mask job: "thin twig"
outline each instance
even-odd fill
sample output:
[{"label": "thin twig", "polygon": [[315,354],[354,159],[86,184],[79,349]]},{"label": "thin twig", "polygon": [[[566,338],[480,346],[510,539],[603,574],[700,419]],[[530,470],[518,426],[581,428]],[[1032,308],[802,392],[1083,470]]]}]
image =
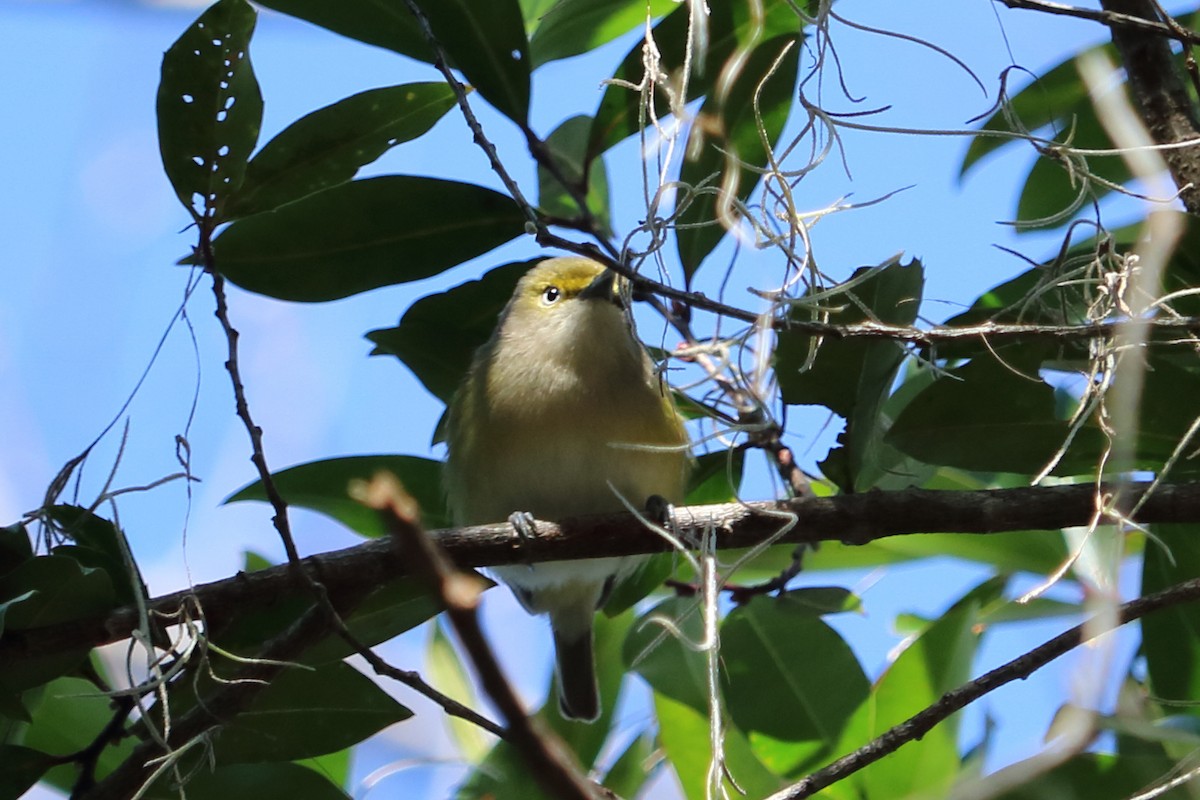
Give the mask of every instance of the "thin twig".
[{"label": "thin twig", "polygon": [[1045,0],[997,0],[1009,8],[1021,10],[1033,10],[1056,15],[1069,16],[1098,22],[1111,28],[1125,28],[1148,34],[1191,44],[1200,44],[1200,35],[1178,25],[1172,25],[1113,11],[1088,9]]}]

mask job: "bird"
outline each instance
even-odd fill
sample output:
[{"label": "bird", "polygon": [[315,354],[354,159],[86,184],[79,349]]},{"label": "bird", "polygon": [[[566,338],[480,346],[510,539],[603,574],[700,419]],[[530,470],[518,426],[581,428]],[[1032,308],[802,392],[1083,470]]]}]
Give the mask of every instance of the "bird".
[{"label": "bird", "polygon": [[[623,499],[635,506],[683,503],[691,466],[689,437],[667,385],[634,332],[628,310],[626,280],[593,259],[556,256],[539,262],[520,278],[489,340],[478,349],[449,407],[446,426],[447,458],[444,473],[448,508],[455,524],[462,526],[511,520],[519,533],[530,518],[557,521],[570,516],[625,511]],[[509,565],[492,569],[529,613],[548,615],[554,641],[560,712],[565,718],[590,722],[599,717],[600,705],[594,662],[594,614],[616,581],[637,566],[637,557],[607,557],[583,560]]]}]

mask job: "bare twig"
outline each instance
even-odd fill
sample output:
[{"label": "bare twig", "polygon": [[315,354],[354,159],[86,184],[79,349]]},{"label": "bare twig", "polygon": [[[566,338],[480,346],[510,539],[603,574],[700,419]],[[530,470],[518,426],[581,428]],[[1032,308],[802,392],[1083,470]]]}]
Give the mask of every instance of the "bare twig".
[{"label": "bare twig", "polygon": [[[802,800],[877,761],[910,741],[920,739],[936,725],[974,701],[1005,684],[1027,677],[1040,668],[1103,631],[1088,628],[1089,623],[1085,622],[1072,628],[1005,664],[945,694],[932,705],[887,731],[869,743],[770,797],[769,800]],[[1124,624],[1156,611],[1200,599],[1200,577],[1173,586],[1151,595],[1133,600],[1120,606],[1119,624]]]},{"label": "bare twig", "polygon": [[1051,14],[1069,16],[1098,22],[1111,28],[1124,28],[1154,36],[1177,40],[1186,43],[1195,44],[1200,43],[1200,35],[1184,28],[1116,11],[1088,9],[1046,0],[997,0],[1009,8],[1014,9],[1033,10]]},{"label": "bare twig", "polygon": [[534,778],[550,796],[563,799],[592,800],[596,797],[590,784],[573,763],[565,745],[537,719],[529,716],[503,672],[480,627],[477,611],[480,596],[485,586],[478,577],[460,572],[419,525],[415,501],[403,491],[394,475],[382,473],[354,492],[360,501],[379,512],[392,536],[405,554],[415,576],[422,580],[445,607],[446,613],[473,665],[482,686],[504,717],[506,738],[526,762]]}]

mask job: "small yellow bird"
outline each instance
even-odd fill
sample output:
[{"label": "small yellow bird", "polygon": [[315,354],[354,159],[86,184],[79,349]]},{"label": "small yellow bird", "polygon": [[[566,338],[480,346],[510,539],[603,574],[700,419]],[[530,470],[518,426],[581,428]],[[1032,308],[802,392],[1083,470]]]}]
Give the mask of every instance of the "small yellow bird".
[{"label": "small yellow bird", "polygon": [[[639,507],[654,495],[674,504],[683,502],[691,462],[688,436],[665,383],[659,378],[646,351],[633,334],[620,289],[622,278],[585,257],[545,259],[521,278],[490,340],[476,352],[472,365],[451,404],[447,424],[448,458],[445,473],[449,507],[457,525],[484,524],[527,515],[546,520],[624,510],[620,497]],[[593,615],[616,579],[637,565],[636,558],[608,558],[509,566],[493,570],[531,614],[548,614],[554,637],[562,714],[567,718],[594,721],[600,713],[593,650]]]}]

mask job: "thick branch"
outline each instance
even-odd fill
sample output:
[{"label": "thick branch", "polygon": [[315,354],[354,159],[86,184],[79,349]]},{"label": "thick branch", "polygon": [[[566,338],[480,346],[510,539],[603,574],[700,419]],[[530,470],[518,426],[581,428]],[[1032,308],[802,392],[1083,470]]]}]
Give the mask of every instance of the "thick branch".
[{"label": "thick branch", "polygon": [[[1200,133],[1200,122],[1168,40],[1127,26],[1112,27],[1113,42],[1121,56],[1135,104],[1143,121],[1157,144],[1174,144],[1195,139]],[[1162,151],[1186,208],[1191,214],[1200,214],[1200,147],[1193,146]],[[1158,22],[1157,5],[1153,0],[1102,0],[1101,5],[1105,11]]]},{"label": "thick branch", "polygon": [[[677,509],[675,518],[684,536],[694,535],[709,525],[717,530],[717,546],[723,548],[748,547],[776,537],[792,513],[796,524],[776,541],[783,543],[839,541],[857,545],[893,535],[940,532],[982,534],[1035,529],[1050,530],[1089,524],[1097,505],[1095,486],[1078,485],[971,491],[936,491],[916,489],[825,497],[802,497],[785,502],[712,505]],[[507,523],[436,531],[429,533],[460,566],[473,567],[667,551],[668,545],[629,514],[566,519],[562,524],[537,522],[535,538],[516,537]],[[193,597],[202,605],[209,624],[217,627],[249,605],[267,605],[305,590],[293,581],[286,564],[254,573],[248,573],[156,598],[150,607],[169,614]],[[138,622],[135,608],[124,607],[100,617],[24,631],[6,631],[0,642],[0,662],[92,647],[127,638]],[[391,539],[378,539],[347,549],[305,558],[306,566],[318,569],[333,604],[360,585],[379,586],[406,574],[405,560]],[[1142,523],[1200,522],[1200,483],[1159,486],[1140,507],[1135,519]],[[1128,485],[1117,507],[1129,509],[1148,489],[1149,483]]]}]

